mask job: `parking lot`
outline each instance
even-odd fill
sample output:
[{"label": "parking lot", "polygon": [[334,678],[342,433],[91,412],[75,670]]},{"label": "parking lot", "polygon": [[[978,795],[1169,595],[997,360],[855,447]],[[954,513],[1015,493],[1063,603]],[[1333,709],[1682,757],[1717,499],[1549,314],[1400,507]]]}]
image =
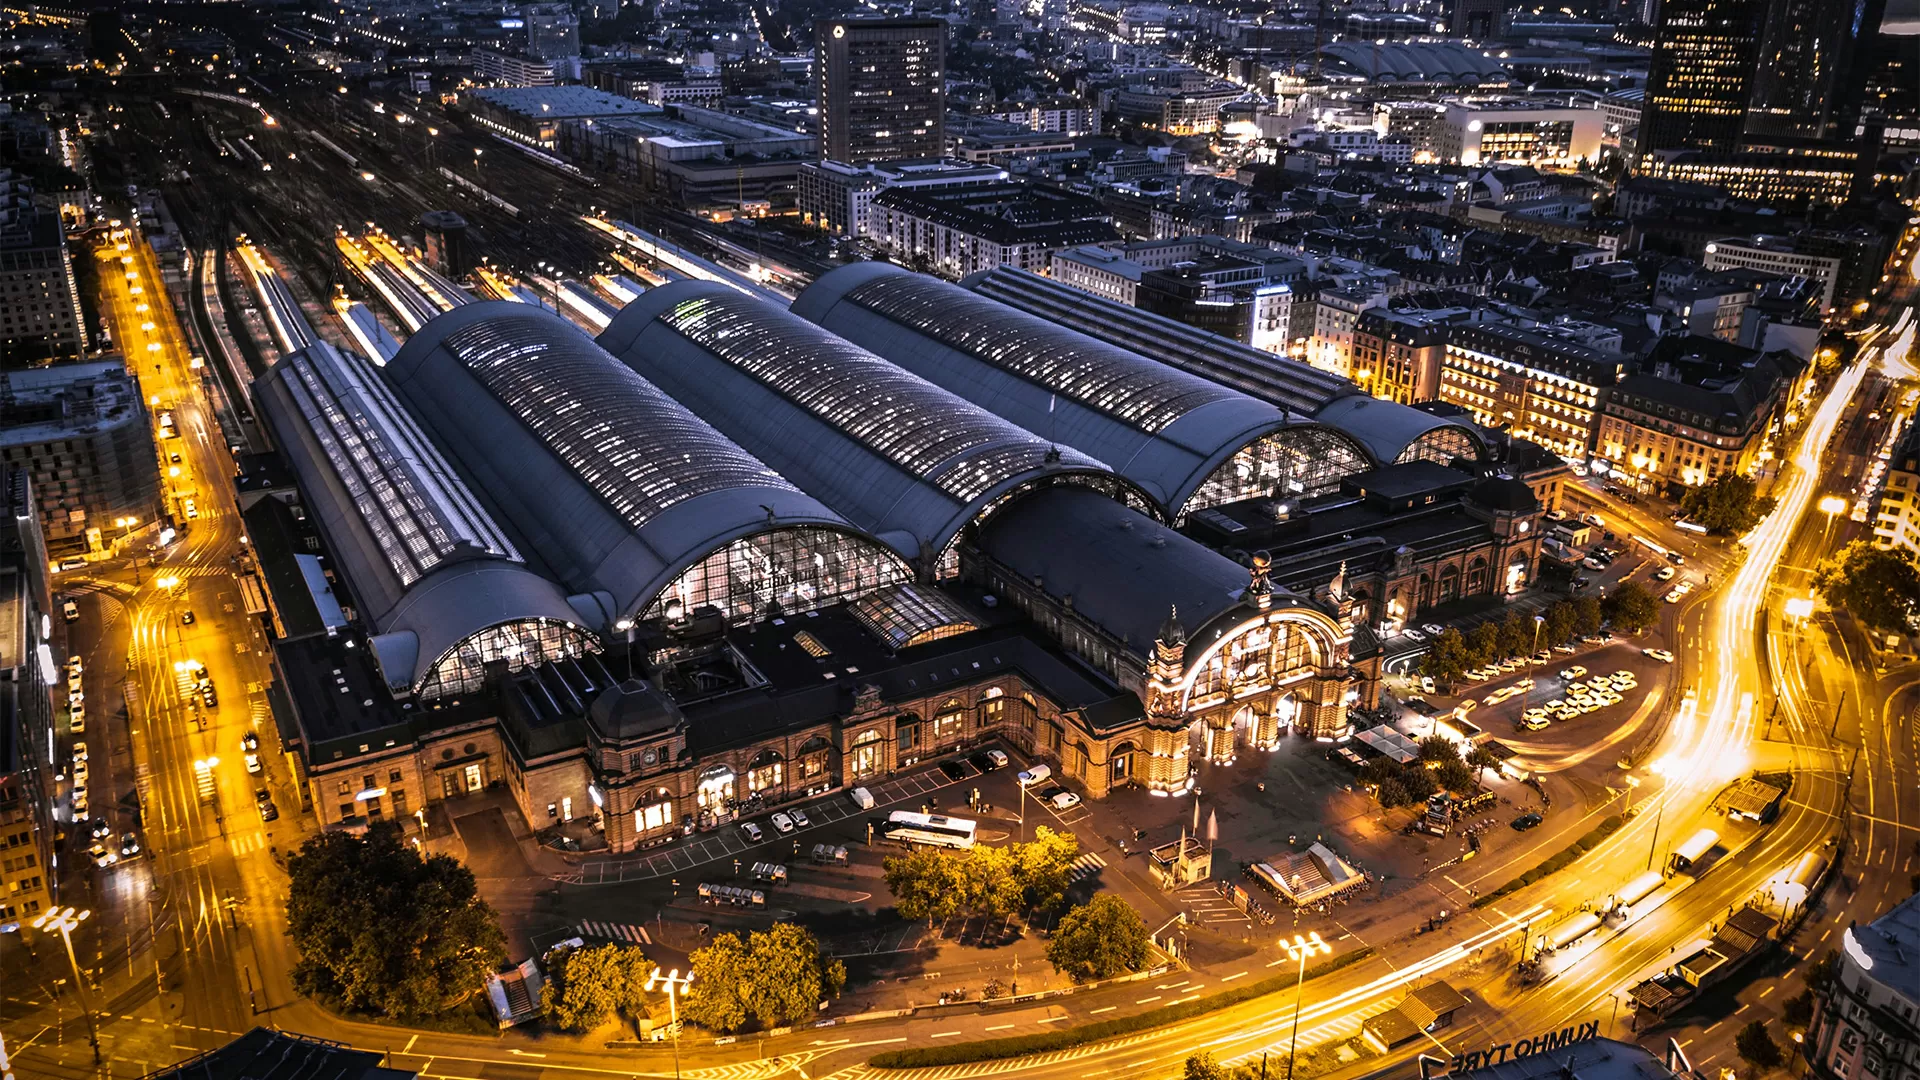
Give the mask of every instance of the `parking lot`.
[{"label": "parking lot", "polygon": [[[845,790],[799,805],[810,825],[782,836],[770,823],[768,814],[741,819],[652,855],[594,859],[583,862],[571,881],[580,884],[608,884],[654,879],[687,872],[708,863],[737,858],[750,862],[767,855],[783,856],[798,842],[804,848],[823,839],[809,834],[852,818],[872,816],[887,807],[907,802],[916,806],[934,792],[982,776],[981,771],[963,757],[902,776],[879,781],[866,786],[876,802],[874,811],[861,810]],[[739,825],[751,820],[761,828],[764,840],[757,844],[748,842]]]}]

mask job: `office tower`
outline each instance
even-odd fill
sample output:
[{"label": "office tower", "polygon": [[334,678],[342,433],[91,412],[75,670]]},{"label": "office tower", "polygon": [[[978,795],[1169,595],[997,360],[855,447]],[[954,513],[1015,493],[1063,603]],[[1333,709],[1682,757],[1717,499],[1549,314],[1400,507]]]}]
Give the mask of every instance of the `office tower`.
[{"label": "office tower", "polygon": [[851,163],[940,157],[944,151],[944,56],[946,24],[939,19],[833,19],[816,23],[816,81],[822,155],[827,159]]},{"label": "office tower", "polygon": [[1771,0],[1667,0],[1662,4],[1646,90],[1638,149],[1641,159],[1662,151],[1689,149],[1728,151],[1738,150],[1752,94],[1754,66],[1761,30]]},{"label": "office tower", "polygon": [[34,205],[30,186],[15,178],[10,170],[0,169],[0,369],[34,366],[80,357],[87,342],[78,312],[78,298],[59,216]]},{"label": "office tower", "polygon": [[1852,140],[1860,112],[1861,96],[1867,73],[1866,58],[1878,33],[1886,0],[1771,0],[1765,17],[1753,79],[1753,88],[1746,129],[1749,141],[1788,138]]},{"label": "office tower", "polygon": [[522,13],[527,34],[527,54],[534,60],[557,60],[580,57],[579,22],[571,8],[565,4],[536,4],[526,6]]},{"label": "office tower", "polygon": [[1500,3],[1496,0],[1453,0],[1447,30],[1452,35],[1477,40],[1486,40],[1500,32]]}]

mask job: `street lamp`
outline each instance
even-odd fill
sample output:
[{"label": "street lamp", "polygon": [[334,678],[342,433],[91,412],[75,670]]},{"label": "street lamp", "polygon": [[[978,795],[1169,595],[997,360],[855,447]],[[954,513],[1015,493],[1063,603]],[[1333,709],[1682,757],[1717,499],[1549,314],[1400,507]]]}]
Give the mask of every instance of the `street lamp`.
[{"label": "street lamp", "polygon": [[1304,972],[1307,959],[1312,956],[1328,955],[1332,953],[1331,946],[1325,942],[1316,931],[1303,938],[1296,934],[1291,941],[1281,939],[1281,945],[1290,958],[1298,962],[1298,974],[1296,984],[1296,1006],[1293,1019],[1288,1062],[1287,1080],[1292,1080],[1297,1049],[1298,1024],[1303,996]]},{"label": "street lamp", "polygon": [[101,1058],[96,1028],[85,994],[85,981],[80,972],[71,941],[70,932],[91,915],[90,911],[68,907],[53,909],[35,918],[30,925],[37,929],[56,930],[61,936],[75,977],[75,987],[87,1025],[90,1043],[96,1065],[100,1064]]},{"label": "street lamp", "polygon": [[1845,497],[1838,495],[1828,495],[1822,497],[1817,504],[1817,509],[1826,515],[1827,522],[1823,535],[1823,552],[1829,540],[1833,521],[1837,515],[1848,510],[1849,502]]},{"label": "street lamp", "polygon": [[690,969],[684,977],[679,977],[677,968],[662,976],[656,967],[649,975],[643,989],[649,990],[662,989],[669,999],[671,1032],[675,1065],[676,1080],[680,1078],[680,1066],[678,1051],[679,1022],[677,1016],[677,996],[694,981],[694,972]]}]

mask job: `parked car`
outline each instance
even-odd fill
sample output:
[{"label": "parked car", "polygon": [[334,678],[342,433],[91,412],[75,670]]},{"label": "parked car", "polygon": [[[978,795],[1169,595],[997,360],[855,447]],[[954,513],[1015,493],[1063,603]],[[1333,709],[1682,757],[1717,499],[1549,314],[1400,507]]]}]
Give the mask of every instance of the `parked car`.
[{"label": "parked car", "polygon": [[739,830],[743,838],[750,844],[759,844],[764,838],[764,833],[755,822],[745,822],[740,825]]},{"label": "parked car", "polygon": [[259,746],[259,742],[257,733],[250,730],[243,734],[242,741],[243,751],[257,751]]},{"label": "parked car", "polygon": [[810,827],[810,821],[805,812],[799,809],[787,811],[795,826],[799,828],[806,828]]},{"label": "parked car", "polygon": [[1020,784],[1027,787],[1043,782],[1051,777],[1051,770],[1049,766],[1043,763],[1038,763],[1017,774],[1017,779]]},{"label": "parked car", "polygon": [[80,617],[80,613],[76,603],[72,600],[68,600],[63,603],[63,611],[64,617],[67,622],[72,622],[77,621]]},{"label": "parked car", "polygon": [[876,801],[869,791],[863,787],[854,787],[850,793],[850,797],[860,810],[871,810],[876,806]]},{"label": "parked car", "polygon": [[88,749],[87,744],[83,741],[77,741],[73,744],[72,751],[72,758],[79,763],[88,760]]},{"label": "parked car", "polygon": [[1010,759],[1004,751],[997,749],[988,749],[973,755],[969,760],[982,772],[990,772],[1008,766]]},{"label": "parked car", "polygon": [[1446,628],[1439,624],[1428,623],[1421,626],[1420,629],[1430,636],[1437,637],[1444,633]]},{"label": "parked car", "polygon": [[264,821],[271,821],[277,819],[278,815],[277,807],[272,800],[269,789],[263,787],[256,789],[255,793],[257,806]]},{"label": "parked car", "polygon": [[1081,800],[1077,794],[1060,787],[1053,787],[1042,793],[1042,798],[1056,810],[1064,810],[1069,809],[1079,804]]},{"label": "parked car", "polygon": [[112,829],[104,819],[96,817],[89,822],[89,834],[91,839],[100,839],[111,835]]},{"label": "parked car", "polygon": [[189,609],[182,612],[181,617],[181,621],[182,625],[193,625],[196,621],[196,617],[193,611]]},{"label": "parked car", "polygon": [[262,773],[263,767],[259,755],[255,752],[248,751],[244,753],[245,768],[247,773],[256,775]]},{"label": "parked car", "polygon": [[1517,831],[1527,831],[1542,823],[1543,818],[1539,813],[1530,812],[1517,817],[1512,823],[1512,827]]},{"label": "parked car", "polygon": [[118,855],[103,842],[96,842],[88,848],[88,853],[96,867],[105,868],[112,865],[118,861]]},{"label": "parked car", "polygon": [[1426,635],[1419,630],[1412,628],[1408,628],[1403,631],[1403,636],[1407,639],[1417,643],[1426,641]]},{"label": "parked car", "polygon": [[773,826],[780,834],[784,835],[792,832],[795,827],[793,820],[785,812],[776,812],[771,815],[770,820]]}]

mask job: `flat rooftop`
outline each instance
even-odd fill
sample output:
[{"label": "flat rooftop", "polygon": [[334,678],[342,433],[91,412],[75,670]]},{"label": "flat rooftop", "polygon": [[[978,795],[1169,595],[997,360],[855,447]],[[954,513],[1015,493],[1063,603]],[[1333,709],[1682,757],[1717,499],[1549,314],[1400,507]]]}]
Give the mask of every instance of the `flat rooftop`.
[{"label": "flat rooftop", "polygon": [[547,119],[570,119],[628,115],[661,115],[663,110],[644,102],[576,85],[545,87],[505,88],[485,88],[468,91],[466,95],[501,109],[532,117]]}]

